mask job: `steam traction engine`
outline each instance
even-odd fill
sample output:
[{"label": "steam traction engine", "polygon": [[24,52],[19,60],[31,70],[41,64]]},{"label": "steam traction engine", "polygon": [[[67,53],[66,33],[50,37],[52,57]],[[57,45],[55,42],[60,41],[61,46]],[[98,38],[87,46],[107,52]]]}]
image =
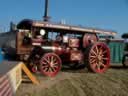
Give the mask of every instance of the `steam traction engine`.
[{"label": "steam traction engine", "polygon": [[17,35],[17,41],[16,45],[17,53],[20,57],[20,59],[26,61],[29,68],[32,72],[36,72],[39,71],[44,74],[48,76],[55,76],[61,69],[62,64],[82,64],[82,63],[86,64],[89,70],[96,73],[102,73],[106,71],[110,65],[110,53],[109,49],[106,44],[102,42],[98,42],[98,39],[97,34],[103,34],[114,35],[117,33],[103,30],[92,29],[76,26],[72,26],[63,24],[59,24],[42,21],[36,21],[25,19],[27,20],[22,20],[17,26],[18,30]]}]

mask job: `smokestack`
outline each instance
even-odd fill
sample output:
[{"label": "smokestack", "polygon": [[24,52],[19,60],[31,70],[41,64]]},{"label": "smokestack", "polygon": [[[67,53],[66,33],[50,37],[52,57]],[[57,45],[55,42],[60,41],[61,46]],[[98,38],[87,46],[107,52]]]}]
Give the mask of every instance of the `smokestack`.
[{"label": "smokestack", "polygon": [[43,16],[44,20],[45,21],[49,21],[50,17],[48,15],[48,8],[49,0],[45,0],[45,6],[44,17]]}]

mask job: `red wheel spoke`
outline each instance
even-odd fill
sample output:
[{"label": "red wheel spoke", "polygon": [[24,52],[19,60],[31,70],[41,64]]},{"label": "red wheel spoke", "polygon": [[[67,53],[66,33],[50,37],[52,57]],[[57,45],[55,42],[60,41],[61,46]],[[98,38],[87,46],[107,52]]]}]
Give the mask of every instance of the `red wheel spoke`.
[{"label": "red wheel spoke", "polygon": [[47,64],[42,64],[42,66],[40,67],[45,68],[50,66]]},{"label": "red wheel spoke", "polygon": [[96,61],[97,56],[93,57],[90,57],[90,61],[91,61],[95,59]]},{"label": "red wheel spoke", "polygon": [[43,65],[47,65],[47,63],[43,61],[42,60]]},{"label": "red wheel spoke", "polygon": [[42,65],[42,69],[43,68],[49,67],[49,65]]},{"label": "red wheel spoke", "polygon": [[53,64],[54,60],[54,57],[52,55],[51,57],[51,61]]},{"label": "red wheel spoke", "polygon": [[52,68],[53,70],[54,73],[57,69],[57,67],[54,67]]},{"label": "red wheel spoke", "polygon": [[101,73],[105,72],[110,64],[110,52],[108,47],[106,47],[108,46],[103,43],[97,43],[93,45],[91,46],[93,47],[90,47],[88,61],[89,66],[91,70],[92,71],[97,73]]},{"label": "red wheel spoke", "polygon": [[96,56],[97,56],[96,52],[93,50],[90,52],[95,55]]},{"label": "red wheel spoke", "polygon": [[51,62],[51,60],[49,56],[47,56],[47,61]]},{"label": "red wheel spoke", "polygon": [[49,54],[45,54],[43,58],[41,59],[40,64],[41,62],[41,66],[40,69],[41,67],[41,72],[46,75],[49,76],[55,76],[59,71],[61,67],[60,64],[61,64],[61,60],[60,59],[56,54],[52,53],[47,53]]},{"label": "red wheel spoke", "polygon": [[95,58],[94,60],[90,61],[91,64],[97,61],[96,60]]},{"label": "red wheel spoke", "polygon": [[52,68],[50,66],[48,72],[52,72]]},{"label": "red wheel spoke", "polygon": [[92,55],[89,57],[96,58],[96,56]]},{"label": "red wheel spoke", "polygon": [[56,62],[55,61],[54,66],[58,66],[58,62]]},{"label": "red wheel spoke", "polygon": [[56,66],[52,67],[56,70],[58,67]]},{"label": "red wheel spoke", "polygon": [[49,69],[49,67],[45,67],[44,70],[46,73]]},{"label": "red wheel spoke", "polygon": [[54,61],[54,63],[53,61],[54,65],[59,63],[57,62],[59,61]]},{"label": "red wheel spoke", "polygon": [[54,63],[57,62],[56,58],[54,58],[53,61]]},{"label": "red wheel spoke", "polygon": [[54,68],[52,67],[51,66],[51,71],[54,72],[55,72]]},{"label": "red wheel spoke", "polygon": [[98,71],[102,70],[100,69],[100,65],[97,65],[97,66]]},{"label": "red wheel spoke", "polygon": [[107,65],[103,64],[103,62],[99,62],[99,65],[104,68],[106,68],[104,67]]},{"label": "red wheel spoke", "polygon": [[99,51],[99,55],[102,55],[103,53],[103,49],[100,49]]},{"label": "red wheel spoke", "polygon": [[97,54],[99,53],[98,46],[95,47],[96,51],[96,55]]},{"label": "red wheel spoke", "polygon": [[97,63],[95,65],[96,70],[100,71],[98,70],[100,70],[100,65],[101,64]]},{"label": "red wheel spoke", "polygon": [[47,58],[42,58],[49,64],[51,62],[46,59]]},{"label": "red wheel spoke", "polygon": [[55,64],[56,60],[57,59],[53,57],[55,56],[51,56],[51,63]]},{"label": "red wheel spoke", "polygon": [[99,50],[102,50],[102,46],[101,47],[100,45]]},{"label": "red wheel spoke", "polygon": [[47,67],[43,67],[42,69],[46,71]]}]

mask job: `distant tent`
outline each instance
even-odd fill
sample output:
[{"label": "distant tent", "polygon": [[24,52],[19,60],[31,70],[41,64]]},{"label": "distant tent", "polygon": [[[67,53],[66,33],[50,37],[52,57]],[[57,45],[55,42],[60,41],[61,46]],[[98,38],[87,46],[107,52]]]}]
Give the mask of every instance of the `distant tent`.
[{"label": "distant tent", "polygon": [[128,39],[128,33],[124,33],[122,36],[122,38],[127,39]]}]

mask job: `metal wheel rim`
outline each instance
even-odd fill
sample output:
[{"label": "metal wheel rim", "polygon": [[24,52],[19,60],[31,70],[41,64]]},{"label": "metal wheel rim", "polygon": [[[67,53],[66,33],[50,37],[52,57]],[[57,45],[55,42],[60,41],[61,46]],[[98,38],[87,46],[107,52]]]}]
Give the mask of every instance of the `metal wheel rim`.
[{"label": "metal wheel rim", "polygon": [[107,48],[106,44],[102,43],[97,43],[93,45],[90,51],[89,56],[89,63],[92,70],[93,71],[97,73],[102,73],[106,71],[110,65],[110,51],[108,47]]},{"label": "metal wheel rim", "polygon": [[48,53],[46,54],[41,58],[40,63],[40,70],[44,75],[52,77],[56,75],[57,75],[58,71],[59,72],[61,68],[61,59],[59,58],[60,57],[53,53]]}]

